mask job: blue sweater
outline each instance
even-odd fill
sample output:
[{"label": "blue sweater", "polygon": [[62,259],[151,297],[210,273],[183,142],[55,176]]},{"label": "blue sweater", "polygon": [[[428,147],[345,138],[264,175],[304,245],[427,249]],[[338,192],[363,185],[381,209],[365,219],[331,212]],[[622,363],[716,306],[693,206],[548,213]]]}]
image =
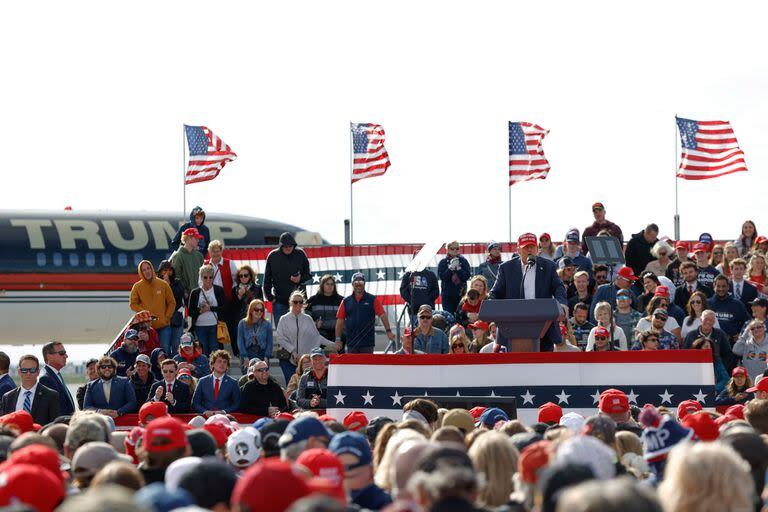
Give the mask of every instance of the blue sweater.
[{"label": "blue sweater", "polygon": [[731,338],[738,336],[741,327],[749,317],[745,306],[740,300],[734,299],[732,295],[728,294],[725,298],[721,298],[715,295],[708,300],[709,308],[715,312],[721,329]]}]

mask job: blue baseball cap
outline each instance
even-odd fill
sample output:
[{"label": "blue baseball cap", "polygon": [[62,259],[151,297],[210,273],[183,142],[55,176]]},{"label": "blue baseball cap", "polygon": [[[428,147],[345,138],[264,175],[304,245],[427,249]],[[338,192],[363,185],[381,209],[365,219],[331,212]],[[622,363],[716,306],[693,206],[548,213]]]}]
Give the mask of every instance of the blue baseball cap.
[{"label": "blue baseball cap", "polygon": [[498,408],[487,408],[480,417],[479,423],[489,428],[493,428],[495,424],[501,421],[509,421],[508,415],[502,410]]},{"label": "blue baseball cap", "polygon": [[258,430],[260,430],[265,426],[274,422],[275,421],[271,418],[267,417],[262,417],[264,418],[260,418],[253,423],[252,427]]},{"label": "blue baseball cap", "polygon": [[139,339],[138,338],[138,331],[134,329],[129,329],[125,332],[124,337],[124,339],[133,340]]},{"label": "blue baseball cap", "polygon": [[345,467],[346,470],[351,470],[360,467],[372,464],[372,454],[370,446],[366,438],[362,435],[356,432],[347,431],[335,435],[327,448],[337,456],[344,454],[351,454],[358,458],[358,462]]},{"label": "blue baseball cap", "polygon": [[565,256],[559,260],[558,267],[559,269],[563,269],[567,267],[574,266],[576,265],[574,263],[571,257]]},{"label": "blue baseball cap", "polygon": [[361,272],[356,272],[352,275],[352,279],[351,280],[353,283],[357,281],[361,281],[365,282],[365,278],[363,273]]},{"label": "blue baseball cap", "polygon": [[706,232],[703,232],[699,237],[699,241],[700,243],[704,243],[711,246],[713,243],[713,238],[711,234]]},{"label": "blue baseball cap", "polygon": [[324,437],[330,439],[335,436],[316,418],[311,416],[305,416],[297,419],[290,422],[285,431],[281,436],[279,440],[279,447],[284,448],[293,444],[307,440],[311,437]]},{"label": "blue baseball cap", "polygon": [[576,230],[569,230],[566,234],[565,238],[567,242],[580,242],[580,236],[578,231]]}]

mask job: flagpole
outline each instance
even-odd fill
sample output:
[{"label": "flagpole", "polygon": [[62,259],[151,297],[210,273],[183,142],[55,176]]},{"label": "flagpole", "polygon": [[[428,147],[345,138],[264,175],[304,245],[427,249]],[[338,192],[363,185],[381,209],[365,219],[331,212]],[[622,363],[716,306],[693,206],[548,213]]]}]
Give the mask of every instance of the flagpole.
[{"label": "flagpole", "polygon": [[353,185],[354,183],[352,179],[353,175],[354,161],[353,134],[352,127],[352,122],[350,122],[349,137],[350,135],[350,172],[349,176],[350,182],[350,225],[349,229],[350,235],[349,234],[350,245],[354,245],[354,223],[353,218],[354,214],[353,203]]},{"label": "flagpole", "polygon": [[676,241],[680,241],[680,223],[678,199],[678,186],[679,178],[677,177],[677,173],[679,165],[678,160],[678,152],[677,145],[678,137],[677,115],[675,115],[675,137],[674,141],[675,161],[675,171],[674,175],[675,183],[675,205],[674,228],[674,236]]},{"label": "flagpole", "polygon": [[182,172],[183,194],[183,200],[182,219],[186,213],[186,167],[185,160],[186,156],[185,143],[186,134],[184,125],[182,125]]},{"label": "flagpole", "polygon": [[[508,182],[507,184],[508,188],[508,223],[509,225],[508,240],[511,244],[512,238],[512,229],[511,206],[511,187]],[[508,178],[507,182],[508,180],[509,182],[509,176]]]}]

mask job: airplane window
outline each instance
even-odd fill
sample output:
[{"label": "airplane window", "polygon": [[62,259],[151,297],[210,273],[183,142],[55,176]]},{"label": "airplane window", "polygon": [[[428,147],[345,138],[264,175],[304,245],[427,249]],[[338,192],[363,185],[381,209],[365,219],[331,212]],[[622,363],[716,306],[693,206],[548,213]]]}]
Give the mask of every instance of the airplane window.
[{"label": "airplane window", "polygon": [[85,258],[86,266],[91,267],[95,266],[95,256],[94,254],[89,252],[85,254]]},{"label": "airplane window", "polygon": [[56,266],[61,266],[62,264],[62,257],[61,253],[56,252],[52,254],[53,265]]},{"label": "airplane window", "polygon": [[112,261],[111,254],[106,252],[101,254],[101,262],[102,266],[108,267],[112,266]]},{"label": "airplane window", "polygon": [[264,240],[264,244],[267,245],[277,245],[279,242],[279,235],[274,236],[266,235],[265,234]]},{"label": "airplane window", "polygon": [[143,259],[143,257],[141,253],[134,253],[133,257],[133,261],[135,266],[138,266],[139,264]]},{"label": "airplane window", "polygon": [[127,255],[123,253],[118,253],[118,266],[123,267],[127,266],[128,258],[127,260]]},{"label": "airplane window", "polygon": [[36,260],[37,258],[37,265],[41,267],[45,267],[47,263],[47,259],[45,253],[39,252],[41,253],[37,253]]},{"label": "airplane window", "polygon": [[69,258],[69,262],[70,266],[75,267],[79,266],[79,258],[78,254],[74,253],[70,253]]}]

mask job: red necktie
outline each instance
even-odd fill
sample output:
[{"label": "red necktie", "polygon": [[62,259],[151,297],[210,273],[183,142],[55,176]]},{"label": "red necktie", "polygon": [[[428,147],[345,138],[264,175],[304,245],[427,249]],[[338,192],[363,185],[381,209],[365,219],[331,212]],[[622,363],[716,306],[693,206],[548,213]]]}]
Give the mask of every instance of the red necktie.
[{"label": "red necktie", "polygon": [[218,378],[215,379],[214,392],[214,399],[218,399],[219,392],[220,386],[220,382]]},{"label": "red necktie", "polygon": [[172,383],[170,384],[168,384],[167,391],[167,393],[171,393],[172,395]]}]

